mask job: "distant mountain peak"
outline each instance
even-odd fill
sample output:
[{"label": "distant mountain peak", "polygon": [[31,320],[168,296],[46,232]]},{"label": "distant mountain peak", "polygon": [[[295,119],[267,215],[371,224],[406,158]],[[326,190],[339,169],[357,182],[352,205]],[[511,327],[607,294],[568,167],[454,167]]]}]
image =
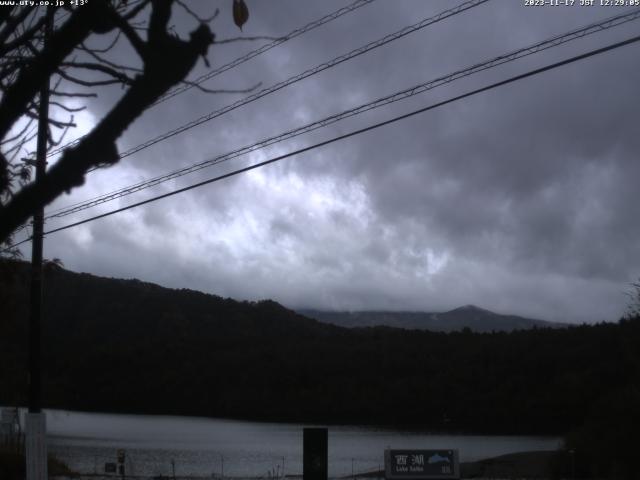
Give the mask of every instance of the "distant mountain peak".
[{"label": "distant mountain peak", "polygon": [[488,312],[488,310],[482,308],[472,304],[468,304],[463,306],[462,306],[452,310],[450,311],[479,311]]},{"label": "distant mountain peak", "polygon": [[303,315],[327,323],[349,328],[358,327],[365,327],[386,326],[399,328],[450,332],[468,328],[476,332],[509,331],[536,328],[558,328],[566,325],[512,315],[499,314],[472,304],[468,304],[445,312],[417,312],[365,311],[345,312],[310,310],[298,310]]},{"label": "distant mountain peak", "polygon": [[490,315],[500,315],[490,310],[485,309],[473,304],[468,304],[463,306],[455,308],[446,312],[443,312],[444,315],[449,314],[461,314],[473,316],[474,315],[481,314],[485,316]]}]

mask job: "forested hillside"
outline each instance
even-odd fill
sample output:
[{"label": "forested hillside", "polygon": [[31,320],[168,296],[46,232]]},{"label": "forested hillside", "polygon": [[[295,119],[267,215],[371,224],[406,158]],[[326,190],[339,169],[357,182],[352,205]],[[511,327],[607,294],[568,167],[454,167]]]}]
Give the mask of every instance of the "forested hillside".
[{"label": "forested hillside", "polygon": [[300,314],[326,323],[350,328],[361,327],[388,326],[398,328],[450,332],[467,328],[475,332],[484,333],[503,331],[507,332],[535,328],[564,328],[569,325],[510,315],[499,314],[473,305],[467,305],[448,311],[435,313],[427,312],[363,311],[329,311],[305,309],[297,310]]},{"label": "forested hillside", "polygon": [[[247,303],[187,290],[173,290],[134,280],[109,279],[52,268],[46,273],[44,335],[45,356],[44,391],[46,405],[58,408],[104,411],[220,416],[274,420],[385,424],[440,430],[486,433],[561,434],[582,426],[586,418],[610,399],[636,392],[640,369],[640,320],[560,329],[538,329],[508,333],[480,334],[467,332],[441,333],[384,328],[345,329],[317,322],[297,314],[272,301]],[[4,264],[2,274],[0,353],[0,404],[26,403],[26,321],[27,269],[24,264]]]}]

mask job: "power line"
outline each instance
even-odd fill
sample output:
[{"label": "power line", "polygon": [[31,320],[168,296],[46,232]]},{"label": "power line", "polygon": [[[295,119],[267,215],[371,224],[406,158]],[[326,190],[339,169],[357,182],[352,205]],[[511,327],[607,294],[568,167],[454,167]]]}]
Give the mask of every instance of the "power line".
[{"label": "power line", "polygon": [[445,10],[431,17],[422,20],[414,24],[351,51],[266,88],[217,110],[213,111],[190,122],[149,140],[130,149],[119,155],[120,159],[125,158],[162,141],[184,132],[245,105],[319,73],[371,51],[410,34],[485,3],[490,0],[468,0],[453,8]]},{"label": "power line", "polygon": [[[610,45],[529,71],[489,85],[413,111],[324,141],[272,158],[268,160],[215,177],[139,202],[45,232],[45,236],[84,224],[172,196],[206,185],[277,162],[284,159],[297,155],[388,125],[472,96],[509,84],[597,55],[623,47],[640,41],[640,35]],[[10,246],[3,250],[4,252],[32,239],[28,238],[20,242]]]},{"label": "power line", "polygon": [[[201,117],[159,136],[149,140],[120,154],[119,159],[127,157],[153,145],[197,126],[265,96],[353,58],[405,36],[416,31],[480,5],[490,0],[468,0],[457,6],[439,13],[377,40],[349,52],[269,87]],[[89,170],[94,171],[97,167]]]},{"label": "power line", "polygon": [[582,37],[630,22],[640,18],[640,9],[636,9],[568,32],[488,60],[386,96],[373,101],[263,140],[190,166],[99,196],[89,200],[65,207],[51,213],[46,218],[60,218],[127,195],[155,186],[159,184],[243,155],[324,127],[350,117],[417,95],[467,76],[543,51]]},{"label": "power line", "polygon": [[[273,48],[351,12],[371,3],[376,0],[357,0],[346,7],[341,8],[294,30],[283,36],[225,64],[210,72],[206,73],[185,85],[175,88],[158,99],[150,108],[190,89],[202,83],[244,63],[259,55],[264,53]],[[81,141],[85,136],[83,136],[49,152],[48,156],[54,155],[71,146],[75,145]]]},{"label": "power line", "polygon": [[[422,20],[386,36],[319,65],[259,91],[235,102],[200,117],[158,136],[148,140],[120,154],[118,158],[123,159],[155,144],[170,138],[232,111],[236,109],[305,79],[316,74],[364,54],[410,34],[487,2],[490,0],[468,0],[453,8],[445,10],[434,16]],[[88,171],[96,171],[97,166]]]},{"label": "power line", "polygon": [[[426,27],[485,3],[490,0],[468,0],[457,6],[439,13],[365,45],[287,79],[246,97],[238,101],[221,108],[170,131],[136,146],[120,154],[118,158],[122,159],[136,153],[153,145],[195,127],[263,97],[332,67],[379,47]],[[88,171],[94,171],[99,167],[94,167]]]},{"label": "power line", "polygon": [[366,5],[375,0],[357,0],[353,3],[304,26],[294,30],[288,34],[250,52],[218,68],[199,77],[188,84],[178,87],[167,93],[157,100],[154,105],[161,103],[194,87],[226,71],[236,67],[245,62],[285,42],[338,18],[343,15]]}]

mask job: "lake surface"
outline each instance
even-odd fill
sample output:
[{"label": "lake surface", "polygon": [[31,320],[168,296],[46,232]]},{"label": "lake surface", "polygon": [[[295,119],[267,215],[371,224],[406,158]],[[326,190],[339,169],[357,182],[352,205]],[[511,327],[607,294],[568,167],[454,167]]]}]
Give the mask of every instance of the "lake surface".
[{"label": "lake surface", "polygon": [[[126,473],[132,475],[172,475],[174,467],[176,475],[272,478],[302,473],[302,443],[303,427],[313,425],[268,423],[205,418],[84,413],[68,411],[47,410],[48,449],[73,469],[82,473],[104,473],[105,463],[116,462],[117,449],[124,449]],[[471,461],[513,452],[536,450],[552,450],[560,447],[560,439],[552,437],[446,435],[353,426],[329,427],[329,476],[337,477],[378,469],[383,467],[383,453],[386,448],[459,449],[461,461]]]}]

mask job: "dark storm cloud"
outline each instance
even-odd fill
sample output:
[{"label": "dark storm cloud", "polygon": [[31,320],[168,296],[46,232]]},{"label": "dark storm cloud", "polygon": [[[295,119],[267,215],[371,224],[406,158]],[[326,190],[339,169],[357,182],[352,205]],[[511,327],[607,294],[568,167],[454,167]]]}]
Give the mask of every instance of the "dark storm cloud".
[{"label": "dark storm cloud", "polygon": [[[637,172],[634,97],[631,93],[639,72],[628,59],[612,57],[581,68],[581,74],[568,79],[559,72],[544,82],[532,82],[470,101],[465,107],[436,116],[445,135],[434,134],[435,141],[425,142],[415,155],[415,165],[396,168],[397,182],[389,181],[389,176],[370,175],[371,191],[383,193],[378,204],[379,210],[392,217],[402,214],[417,215],[428,210],[449,237],[476,237],[484,231],[495,232],[514,245],[510,251],[519,261],[531,260],[532,265],[572,274],[625,279],[634,272],[625,258],[637,258],[638,225],[632,220],[637,208],[633,200],[635,189],[633,172]],[[394,189],[393,184],[411,185],[412,178],[426,180],[414,188]],[[549,88],[549,82],[564,82],[566,88]],[[612,235],[617,239],[615,248],[607,241]],[[620,96],[611,95],[613,85]],[[413,131],[421,127],[418,119]]]},{"label": "dark storm cloud", "polygon": [[[138,277],[176,287],[189,287],[246,299],[271,297],[293,307],[435,310],[473,303],[501,311],[568,321],[614,320],[623,310],[625,285],[640,273],[640,226],[637,219],[640,138],[637,134],[640,74],[636,45],[489,92],[257,171],[62,234],[47,247],[72,268],[115,276]],[[526,45],[618,12],[603,8],[525,8],[522,2],[495,0],[266,97],[128,158],[75,194],[78,200],[147,177],[188,165]],[[450,2],[379,1],[273,50],[207,84],[211,88],[243,88],[261,81],[263,88],[454,5]],[[251,155],[168,183],[148,193],[159,193],[343,133],[622,38],[638,29],[637,23],[504,66]],[[243,95],[209,95],[193,90],[147,112],[120,140],[121,151],[239,99]],[[347,3],[341,2],[250,2],[251,19],[245,30],[247,35],[281,35]],[[210,57],[214,68],[259,44],[214,45]],[[238,35],[223,9],[215,28],[219,39]],[[90,106],[98,119],[119,92],[112,90]],[[194,27],[188,17],[176,16],[176,29],[183,34]],[[205,71],[201,64],[193,77]]]}]

